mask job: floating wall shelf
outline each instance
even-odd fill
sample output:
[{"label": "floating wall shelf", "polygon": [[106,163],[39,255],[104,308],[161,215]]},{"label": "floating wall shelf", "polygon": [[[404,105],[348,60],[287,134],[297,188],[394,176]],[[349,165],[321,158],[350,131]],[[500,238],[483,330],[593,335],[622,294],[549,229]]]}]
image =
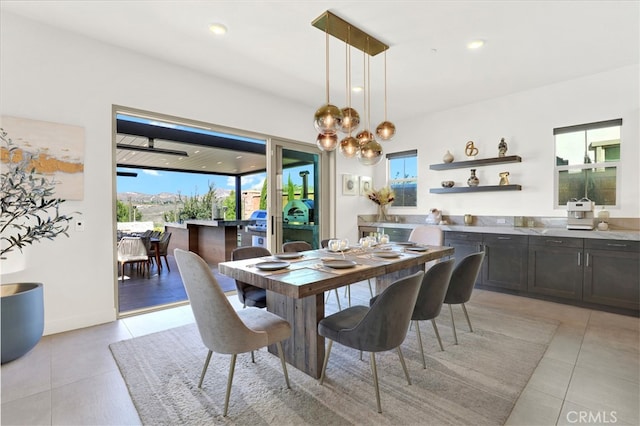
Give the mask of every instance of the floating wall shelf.
[{"label": "floating wall shelf", "polygon": [[462,168],[470,168],[478,166],[490,165],[497,164],[508,163],[521,162],[522,160],[520,156],[513,155],[513,156],[498,157],[465,161],[454,162],[448,163],[444,163],[434,164],[430,165],[430,169],[435,170],[444,170]]},{"label": "floating wall shelf", "polygon": [[509,191],[520,190],[522,189],[521,185],[511,184],[513,185],[498,185],[488,186],[490,185],[471,187],[463,187],[441,188],[431,188],[430,193],[442,194],[447,193],[459,193],[476,192],[499,191]]}]

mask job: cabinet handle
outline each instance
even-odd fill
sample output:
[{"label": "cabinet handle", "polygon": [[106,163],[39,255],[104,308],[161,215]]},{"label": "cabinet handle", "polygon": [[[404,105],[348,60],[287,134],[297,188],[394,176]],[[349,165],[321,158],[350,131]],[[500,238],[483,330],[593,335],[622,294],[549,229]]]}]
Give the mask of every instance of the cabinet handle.
[{"label": "cabinet handle", "polygon": [[588,267],[589,267],[589,261],[590,255],[589,257],[589,253],[588,251],[585,255],[585,266]]},{"label": "cabinet handle", "polygon": [[498,237],[498,240],[510,240],[513,238],[509,237]]},{"label": "cabinet handle", "polygon": [[578,259],[578,266],[581,266],[581,252],[579,252],[577,253]]},{"label": "cabinet handle", "polygon": [[545,240],[549,243],[554,243],[561,244],[564,242],[561,240]]},{"label": "cabinet handle", "polygon": [[621,244],[611,243],[607,243],[607,246],[616,247],[627,247],[627,244]]}]

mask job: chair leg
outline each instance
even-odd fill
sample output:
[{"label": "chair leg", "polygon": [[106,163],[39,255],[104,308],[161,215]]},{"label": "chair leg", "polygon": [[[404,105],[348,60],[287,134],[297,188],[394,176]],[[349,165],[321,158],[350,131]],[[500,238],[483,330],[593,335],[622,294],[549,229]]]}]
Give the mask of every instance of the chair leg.
[{"label": "chair leg", "polygon": [[422,359],[423,369],[426,369],[426,363],[424,355],[423,345],[419,326],[419,322],[416,320],[412,322],[414,322],[416,326],[416,332],[417,336],[418,344],[419,345]]},{"label": "chair leg", "polygon": [[212,351],[210,350],[209,350],[206,358],[205,363],[203,368],[198,386],[198,388],[201,388],[210,360],[212,355]]},{"label": "chair leg", "polygon": [[167,268],[168,272],[170,272],[170,268],[168,262],[166,254],[164,257],[163,255]]},{"label": "chair leg", "polygon": [[276,344],[278,352],[282,366],[286,384],[288,389],[290,389],[290,385],[285,361],[284,354],[281,342],[277,342]]},{"label": "chair leg", "polygon": [[378,413],[382,413],[380,399],[378,380],[377,373],[377,369],[375,359],[375,354],[374,352],[370,352],[370,361],[372,373],[374,381],[374,385],[375,389],[377,406]]},{"label": "chair leg", "polygon": [[254,351],[251,351],[251,355],[252,363],[255,363],[255,360]]},{"label": "chair leg", "polygon": [[406,380],[407,378],[408,385],[412,385],[406,364],[400,346],[399,347],[398,345],[397,350],[400,360],[402,366],[405,374]]},{"label": "chair leg", "polygon": [[441,351],[444,351],[443,345],[440,337],[438,329],[436,324],[435,319],[431,319],[431,322],[434,329],[435,334],[437,338]]},{"label": "chair leg", "polygon": [[339,310],[341,311],[341,307],[340,300],[339,296],[338,291],[339,290],[335,289],[335,294]]},{"label": "chair leg", "polygon": [[347,285],[348,301],[348,306],[351,307],[351,298],[350,285]]},{"label": "chair leg", "polygon": [[227,416],[229,399],[230,398],[230,394],[232,383],[237,355],[238,354],[233,354],[231,358],[229,374],[228,379],[226,392],[225,399],[224,411],[223,416],[225,417]]},{"label": "chair leg", "polygon": [[320,384],[322,385],[325,377],[326,368],[328,363],[328,361],[331,351],[333,341],[330,339],[328,339],[328,343],[322,369],[320,380]]},{"label": "chair leg", "polygon": [[464,303],[461,304],[462,308],[471,332],[473,332],[473,330],[471,324],[470,319],[467,312],[466,307]]},{"label": "chair leg", "polygon": [[373,297],[374,295],[372,288],[371,281],[372,280],[368,279],[368,284],[370,292],[370,296]]},{"label": "chair leg", "polygon": [[457,345],[458,343],[456,331],[455,326],[455,324],[453,312],[451,304],[449,304],[449,307],[452,325],[453,332],[455,344]]}]

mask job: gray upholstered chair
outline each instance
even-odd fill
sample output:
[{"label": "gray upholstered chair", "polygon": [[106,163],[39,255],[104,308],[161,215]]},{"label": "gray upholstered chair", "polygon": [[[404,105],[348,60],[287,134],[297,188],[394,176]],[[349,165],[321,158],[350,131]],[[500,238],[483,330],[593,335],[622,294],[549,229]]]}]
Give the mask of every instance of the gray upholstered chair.
[{"label": "gray upholstered chair", "polygon": [[[244,307],[251,306],[251,307],[264,308],[266,307],[266,290],[241,281],[235,280],[238,298]],[[259,246],[243,246],[233,250],[231,254],[231,260],[238,260],[254,258],[266,256],[270,256],[271,252],[266,248]]]},{"label": "gray upholstered chair", "polygon": [[451,259],[433,265],[425,274],[411,319],[415,325],[417,335],[421,353],[423,368],[426,368],[423,346],[419,325],[419,321],[423,321],[430,320],[432,324],[440,349],[444,350],[435,320],[440,313],[453,271],[455,259]]},{"label": "gray upholstered chair", "polygon": [[485,253],[483,251],[468,255],[460,261],[453,271],[447,292],[443,302],[449,305],[455,344],[458,344],[452,307],[453,304],[461,304],[465,316],[471,332],[473,331],[469,317],[466,308],[465,303],[469,301],[476,281],[481,268]]},{"label": "gray upholstered chair", "polygon": [[209,349],[198,385],[200,389],[213,352],[232,355],[226,391],[223,417],[227,415],[230,393],[237,354],[251,351],[274,344],[277,346],[287,387],[290,387],[281,341],[291,337],[291,328],[289,323],[275,314],[256,308],[249,308],[236,312],[218,284],[215,277],[204,260],[194,253],[175,248],[174,254],[193,312],[199,333],[205,346]]},{"label": "gray upholstered chair", "polygon": [[292,241],[288,242],[285,242],[282,247],[283,252],[299,252],[312,250],[313,248],[311,244],[305,241]]},{"label": "gray upholstered chair", "polygon": [[375,358],[375,353],[396,348],[408,383],[411,384],[400,346],[405,339],[412,313],[425,272],[419,272],[398,280],[393,283],[378,296],[376,301],[369,307],[359,305],[351,307],[322,319],[318,325],[318,333],[329,340],[319,382],[323,384],[333,341],[354,349],[370,352],[370,361],[374,383],[378,413],[382,413]]}]

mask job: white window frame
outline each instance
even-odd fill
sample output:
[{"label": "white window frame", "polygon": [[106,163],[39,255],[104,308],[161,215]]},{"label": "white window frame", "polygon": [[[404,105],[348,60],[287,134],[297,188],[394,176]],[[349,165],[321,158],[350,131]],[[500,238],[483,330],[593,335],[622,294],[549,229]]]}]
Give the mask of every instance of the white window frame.
[{"label": "white window frame", "polygon": [[[386,154],[387,166],[386,170],[387,178],[387,185],[390,187],[395,184],[400,183],[415,183],[416,189],[416,204],[408,206],[406,205],[401,205],[391,204],[395,208],[416,208],[418,203],[418,180],[419,168],[417,167],[418,163],[418,153],[417,149],[413,149],[415,150],[410,150]],[[391,160],[398,159],[400,158],[415,158],[416,162],[416,174],[415,178],[407,178],[395,179],[391,177],[391,173],[390,166]]]},{"label": "white window frame", "polygon": [[[597,205],[608,208],[620,208],[621,167],[623,155],[622,154],[622,119],[610,120],[579,125],[556,128],[553,129],[554,141],[553,159],[554,163],[554,208],[566,208],[566,204],[559,204],[559,177],[561,172],[566,171],[571,171],[604,168],[616,168],[616,204],[610,205]],[[615,126],[621,126],[620,147],[620,159],[616,161],[577,164],[571,165],[557,165],[557,142],[556,135],[591,130]]]}]

